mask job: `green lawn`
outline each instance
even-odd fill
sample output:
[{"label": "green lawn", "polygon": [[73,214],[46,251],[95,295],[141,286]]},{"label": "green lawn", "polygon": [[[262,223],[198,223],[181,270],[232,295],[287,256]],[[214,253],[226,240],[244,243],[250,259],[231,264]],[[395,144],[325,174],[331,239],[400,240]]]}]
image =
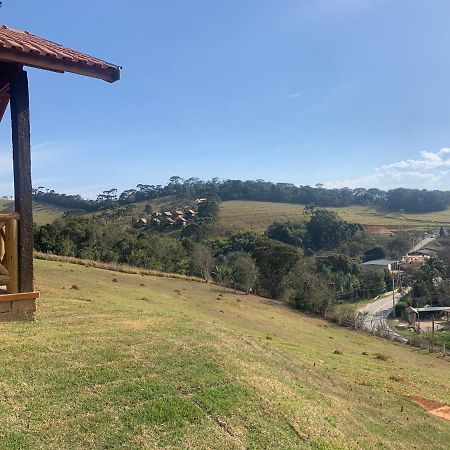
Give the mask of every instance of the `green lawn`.
[{"label": "green lawn", "polygon": [[[247,201],[226,201],[221,204],[219,219],[216,229],[218,234],[225,235],[238,231],[251,230],[258,232],[263,232],[275,221],[305,221],[304,205],[282,203]],[[439,213],[421,214],[410,214],[382,213],[370,207],[354,205],[349,207],[337,208],[326,208],[336,212],[345,220],[371,226],[381,226],[390,230],[395,230],[401,228],[410,228],[414,229],[436,227],[441,224],[450,224],[450,209]]]},{"label": "green lawn", "polygon": [[430,415],[411,399],[411,394],[450,405],[449,361],[376,338],[334,327],[321,320],[301,315],[272,301],[253,296],[240,295],[198,282],[124,274],[56,262],[36,261],[37,288],[42,291],[37,320],[33,323],[0,323],[2,354],[0,362],[2,395],[0,399],[0,448],[31,449],[91,449],[96,448],[159,449],[283,449],[306,448],[326,449],[371,448],[399,449],[446,448],[450,439],[450,422]]}]

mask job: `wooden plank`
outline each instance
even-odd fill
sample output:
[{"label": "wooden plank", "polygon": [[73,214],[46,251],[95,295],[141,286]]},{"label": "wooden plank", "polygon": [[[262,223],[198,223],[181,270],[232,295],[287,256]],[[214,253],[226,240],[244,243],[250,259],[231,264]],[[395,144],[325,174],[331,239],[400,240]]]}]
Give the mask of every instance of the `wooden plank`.
[{"label": "wooden plank", "polygon": [[15,191],[15,211],[20,214],[18,230],[18,254],[19,292],[28,292],[33,291],[33,223],[32,200],[31,161],[29,99],[27,73],[22,70],[12,74],[9,82],[10,88],[11,119],[13,150],[14,185]]},{"label": "wooden plank", "polygon": [[22,301],[29,300],[35,300],[40,297],[40,292],[25,292],[23,293],[1,294],[0,295],[0,302]]},{"label": "wooden plank", "polygon": [[5,254],[6,258],[5,263],[9,273],[9,281],[7,285],[7,289],[8,293],[15,293],[19,292],[19,283],[18,260],[18,222],[14,219],[10,219],[8,223],[5,228],[6,232],[5,237]]},{"label": "wooden plank", "polygon": [[20,214],[16,212],[0,212],[0,221],[11,219],[19,220],[20,218]]},{"label": "wooden plank", "polygon": [[5,256],[5,233],[4,226],[6,225],[0,222],[0,272],[1,270],[1,265]]},{"label": "wooden plank", "polygon": [[4,265],[0,264],[0,276],[7,276],[9,279],[9,273],[8,269]]},{"label": "wooden plank", "polygon": [[0,274],[0,285],[6,285],[8,284],[10,279],[9,274]]}]

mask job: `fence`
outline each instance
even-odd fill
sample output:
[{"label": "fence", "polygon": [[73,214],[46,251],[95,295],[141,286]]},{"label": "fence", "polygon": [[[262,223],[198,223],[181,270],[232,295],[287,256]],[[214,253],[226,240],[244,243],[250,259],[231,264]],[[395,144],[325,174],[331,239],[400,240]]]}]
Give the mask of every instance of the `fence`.
[{"label": "fence", "polygon": [[441,344],[432,341],[432,338],[421,336],[418,334],[407,338],[395,332],[388,326],[387,322],[378,316],[369,316],[366,314],[356,312],[352,315],[348,313],[343,315],[332,313],[325,314],[326,319],[340,326],[381,337],[393,341],[399,342],[408,345],[427,350],[431,353],[437,353],[446,356],[450,356],[450,350],[445,343]]}]

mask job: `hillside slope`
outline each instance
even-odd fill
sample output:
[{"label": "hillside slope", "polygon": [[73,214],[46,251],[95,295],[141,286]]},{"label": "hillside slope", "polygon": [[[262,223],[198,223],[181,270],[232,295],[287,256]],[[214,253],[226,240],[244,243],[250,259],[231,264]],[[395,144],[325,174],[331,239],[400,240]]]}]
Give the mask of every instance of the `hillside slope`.
[{"label": "hillside slope", "polygon": [[197,282],[123,274],[57,262],[37,261],[37,288],[42,291],[37,321],[33,323],[0,323],[0,338],[2,343],[0,417],[1,422],[0,448],[194,448],[213,449],[276,448],[385,448],[389,449],[444,448],[450,440],[450,422],[429,414],[409,396],[450,404],[449,361],[375,338],[332,326],[320,320],[304,316],[260,297],[239,295]]},{"label": "hillside slope", "polygon": [[[34,220],[37,224],[42,225],[53,222],[55,220],[61,217],[67,209],[57,206],[46,203],[41,202],[33,201],[33,210]],[[7,200],[0,200],[0,211],[12,211],[14,207],[13,201]]]},{"label": "hillside slope", "polygon": [[[240,201],[228,201],[221,203],[218,223],[216,227],[218,233],[224,235],[237,231],[250,230],[263,233],[274,221],[301,221],[306,219],[304,213],[304,205],[296,204],[268,202]],[[438,213],[416,214],[404,214],[380,212],[373,208],[368,206],[353,205],[348,207],[334,208],[325,208],[336,212],[344,220],[365,225],[369,229],[376,227],[383,227],[391,230],[402,229],[436,228],[442,224],[446,228],[450,223],[450,209]]]}]

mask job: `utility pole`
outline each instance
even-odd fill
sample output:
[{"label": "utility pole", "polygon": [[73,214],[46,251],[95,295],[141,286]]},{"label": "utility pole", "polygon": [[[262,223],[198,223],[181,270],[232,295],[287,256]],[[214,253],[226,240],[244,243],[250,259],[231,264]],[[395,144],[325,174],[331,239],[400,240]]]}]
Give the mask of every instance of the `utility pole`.
[{"label": "utility pole", "polygon": [[394,274],[392,271],[392,292],[393,310],[393,318],[395,318],[395,285],[394,278]]},{"label": "utility pole", "polygon": [[435,339],[435,317],[433,313],[432,318],[432,344],[434,347]]}]

